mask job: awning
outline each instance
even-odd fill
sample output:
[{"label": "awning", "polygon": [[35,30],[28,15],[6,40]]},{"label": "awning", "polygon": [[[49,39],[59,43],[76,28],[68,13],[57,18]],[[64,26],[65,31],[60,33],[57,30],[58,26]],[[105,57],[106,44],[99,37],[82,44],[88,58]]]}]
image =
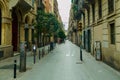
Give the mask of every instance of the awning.
[{"label": "awning", "polygon": [[17,8],[21,9],[22,12],[25,13],[29,11],[32,7],[32,1],[28,0],[11,0],[10,3],[10,5],[13,5],[9,7],[12,9],[12,7],[19,7]]},{"label": "awning", "polygon": [[20,8],[21,9],[23,13],[27,13],[32,7],[29,3],[24,0],[20,0],[17,4],[16,6]]}]

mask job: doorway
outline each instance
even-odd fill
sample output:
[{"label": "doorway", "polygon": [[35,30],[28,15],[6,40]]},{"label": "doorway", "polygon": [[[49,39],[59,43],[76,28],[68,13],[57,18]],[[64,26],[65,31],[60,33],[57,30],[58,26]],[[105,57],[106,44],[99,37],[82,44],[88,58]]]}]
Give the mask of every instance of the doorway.
[{"label": "doorway", "polygon": [[17,15],[15,11],[15,8],[13,8],[12,13],[12,20],[13,18],[12,23],[12,39],[13,51],[17,51],[18,49],[18,20]]},{"label": "doorway", "polygon": [[86,38],[85,34],[85,30],[84,32],[84,36],[83,34],[84,41],[83,39],[84,45],[84,50],[85,48],[86,44],[86,40],[85,36]]},{"label": "doorway", "polygon": [[91,52],[91,32],[92,31],[88,30],[88,52]]},{"label": "doorway", "polygon": [[1,41],[2,33],[2,13],[1,12],[2,12],[0,8],[0,45],[1,45]]}]

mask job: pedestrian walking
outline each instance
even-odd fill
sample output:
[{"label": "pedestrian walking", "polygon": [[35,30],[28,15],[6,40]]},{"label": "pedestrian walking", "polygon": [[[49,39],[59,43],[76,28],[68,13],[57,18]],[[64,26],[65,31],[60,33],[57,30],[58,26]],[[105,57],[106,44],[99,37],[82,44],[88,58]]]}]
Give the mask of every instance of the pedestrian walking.
[{"label": "pedestrian walking", "polygon": [[34,65],[36,61],[36,47],[37,49],[35,42],[33,45],[33,53]]},{"label": "pedestrian walking", "polygon": [[53,50],[53,42],[51,40],[50,45],[50,51]]}]

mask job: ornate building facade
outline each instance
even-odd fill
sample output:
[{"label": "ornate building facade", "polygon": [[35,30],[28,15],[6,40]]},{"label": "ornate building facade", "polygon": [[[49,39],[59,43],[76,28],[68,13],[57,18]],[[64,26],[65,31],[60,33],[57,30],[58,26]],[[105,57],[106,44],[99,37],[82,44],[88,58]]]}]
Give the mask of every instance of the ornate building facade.
[{"label": "ornate building facade", "polygon": [[36,13],[37,7],[36,2],[37,4],[37,0],[0,0],[0,59],[5,58],[11,56],[13,56],[15,52],[20,50],[20,44],[21,42],[26,41],[27,45],[27,49],[30,49],[29,45],[31,44],[33,40],[34,28],[33,23],[37,22],[36,21],[35,16],[36,18]]}]

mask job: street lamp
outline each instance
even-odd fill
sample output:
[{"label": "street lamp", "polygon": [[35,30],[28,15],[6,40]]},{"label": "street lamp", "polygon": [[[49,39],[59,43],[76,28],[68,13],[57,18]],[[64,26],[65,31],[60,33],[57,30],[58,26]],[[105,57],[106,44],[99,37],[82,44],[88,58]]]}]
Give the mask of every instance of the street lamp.
[{"label": "street lamp", "polygon": [[26,70],[26,50],[27,44],[28,38],[27,40],[28,36],[28,24],[26,24],[24,25],[25,33],[25,41],[20,43],[20,72],[25,72]]},{"label": "street lamp", "polygon": [[25,42],[21,42],[20,45],[20,72],[25,72],[26,70],[26,48],[25,50],[26,47]]}]

